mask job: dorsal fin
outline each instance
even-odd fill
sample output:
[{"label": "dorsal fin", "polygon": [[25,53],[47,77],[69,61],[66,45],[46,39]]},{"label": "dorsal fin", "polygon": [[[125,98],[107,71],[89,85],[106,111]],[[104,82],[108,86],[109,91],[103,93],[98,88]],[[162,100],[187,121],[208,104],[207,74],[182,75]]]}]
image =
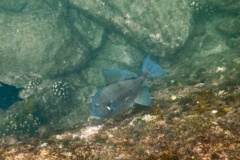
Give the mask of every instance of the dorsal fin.
[{"label": "dorsal fin", "polygon": [[102,72],[103,75],[107,84],[110,84],[118,81],[132,78],[136,78],[137,76],[138,75],[134,73],[129,71],[116,68],[113,68],[109,69],[103,69]]}]

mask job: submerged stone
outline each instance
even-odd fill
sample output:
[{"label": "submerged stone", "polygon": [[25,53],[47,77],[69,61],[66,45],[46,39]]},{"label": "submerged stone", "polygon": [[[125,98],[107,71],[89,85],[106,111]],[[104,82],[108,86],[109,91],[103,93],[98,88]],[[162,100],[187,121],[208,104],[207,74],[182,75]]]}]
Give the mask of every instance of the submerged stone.
[{"label": "submerged stone", "polygon": [[184,43],[189,34],[190,27],[191,13],[188,5],[187,0],[179,1],[170,1],[166,0],[158,1],[125,1],[127,0],[119,1],[105,1],[101,0],[97,1],[86,1],[70,0],[70,3],[75,6],[88,17],[96,21],[111,30],[114,30],[121,33],[125,36],[130,39],[132,44],[148,52],[153,53],[157,55],[163,55],[173,53],[176,49],[181,47]]}]

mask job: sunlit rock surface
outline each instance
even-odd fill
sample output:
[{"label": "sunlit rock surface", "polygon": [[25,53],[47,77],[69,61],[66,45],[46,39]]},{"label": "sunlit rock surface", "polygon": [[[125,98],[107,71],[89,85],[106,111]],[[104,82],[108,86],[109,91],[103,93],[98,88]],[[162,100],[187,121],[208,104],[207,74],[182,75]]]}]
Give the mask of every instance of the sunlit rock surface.
[{"label": "sunlit rock surface", "polygon": [[[99,27],[82,16],[78,14],[78,20],[74,20],[75,13],[71,11],[72,16],[67,14],[66,4],[61,1],[39,3],[38,1],[21,2],[2,1],[4,2],[0,2],[1,9],[0,16],[0,28],[1,32],[0,41],[1,44],[0,49],[0,57],[1,55],[0,63],[1,71],[0,76],[3,81],[7,83],[16,83],[12,77],[21,77],[17,80],[23,79],[44,77],[45,78],[54,77],[60,74],[68,74],[85,66],[92,52],[89,52],[100,46],[103,30],[99,25]],[[17,82],[21,84],[18,84],[24,86],[23,82]]]},{"label": "sunlit rock surface", "polygon": [[100,0],[86,1],[70,0],[70,2],[78,8],[82,12],[88,17],[93,19],[110,29],[119,32],[128,38],[131,42],[131,43],[147,52],[153,53],[157,55],[163,55],[173,53],[178,48],[182,46],[188,37],[191,26],[190,22],[191,18],[190,9],[189,11],[187,0],[175,1],[170,1],[166,0],[160,1],[152,0],[154,1],[129,1],[125,0],[121,1],[113,1],[115,0],[107,1]]},{"label": "sunlit rock surface", "polygon": [[[4,13],[0,13],[1,19],[1,40],[0,38],[1,44],[1,60],[1,75],[5,75],[11,73],[19,75],[23,75],[27,73],[36,73],[40,74],[44,76],[54,75],[54,74],[68,70],[69,71],[73,70],[75,66],[85,62],[85,57],[87,53],[85,47],[80,42],[76,42],[78,46],[73,46],[70,31],[68,28],[63,25],[57,25],[58,19],[61,13],[54,12],[47,14],[39,15],[33,14],[26,14],[12,13],[11,15]],[[79,44],[82,48],[80,49]]]}]

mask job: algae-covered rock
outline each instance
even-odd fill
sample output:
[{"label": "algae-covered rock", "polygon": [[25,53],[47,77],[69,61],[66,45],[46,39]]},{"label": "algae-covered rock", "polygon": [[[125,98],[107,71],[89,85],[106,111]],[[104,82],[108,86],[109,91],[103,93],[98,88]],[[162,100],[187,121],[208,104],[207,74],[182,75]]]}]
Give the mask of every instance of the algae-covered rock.
[{"label": "algae-covered rock", "polygon": [[[8,109],[22,113],[19,109],[23,108],[25,102],[34,96],[41,109],[44,114],[44,123],[49,124],[50,120],[53,125],[59,122],[59,117],[69,114],[75,105],[73,104],[79,104],[74,88],[73,83],[78,85],[76,78],[70,77],[69,75],[84,66],[89,58],[90,51],[97,47],[101,42],[101,34],[103,33],[100,27],[98,40],[92,39],[85,41],[86,38],[81,35],[87,35],[87,29],[78,30],[74,25],[74,20],[69,19],[66,4],[62,1],[38,1],[34,0],[24,1],[4,1],[0,1],[0,81],[5,83],[24,88],[19,96],[25,100],[21,103],[13,105]],[[86,28],[90,22],[86,22],[78,25],[78,27]],[[8,116],[8,112],[4,112],[2,116]],[[24,119],[25,113],[19,116]],[[30,111],[32,106],[29,105],[28,111]]]},{"label": "algae-covered rock", "polygon": [[76,10],[71,8],[69,18],[73,19],[70,22],[72,23],[71,29],[76,30],[73,32],[78,32],[79,34],[79,36],[84,42],[85,47],[92,50],[96,50],[100,47],[101,47],[104,34],[104,28],[100,25],[94,21],[90,20],[85,16],[81,14]]},{"label": "algae-covered rock", "polygon": [[[240,135],[240,129],[239,131],[240,124],[239,120],[240,116],[239,115],[240,111],[239,108],[237,108],[233,110],[226,115],[226,116],[219,119],[218,122],[222,126],[226,129],[227,129],[231,131],[235,134]],[[239,103],[238,101],[237,103]]]},{"label": "algae-covered rock", "polygon": [[236,0],[212,0],[213,4],[213,5],[222,10],[230,12],[239,12],[240,10],[240,1]]},{"label": "algae-covered rock", "polygon": [[86,1],[70,0],[71,3],[88,17],[98,22],[109,29],[119,32],[129,38],[134,45],[148,52],[154,53],[157,55],[163,55],[175,52],[175,50],[183,45],[189,33],[191,16],[190,11],[188,8],[187,0],[179,1],[170,1],[166,0],[158,1],[142,1],[144,0],[136,1],[129,1],[125,0],[121,1],[106,1],[100,0]]},{"label": "algae-covered rock", "polygon": [[240,17],[236,17],[230,16],[229,17],[222,19],[216,27],[216,28],[221,34],[231,37],[239,37],[240,35]]},{"label": "algae-covered rock", "polygon": [[5,74],[9,72],[14,72],[17,74],[21,74],[25,72],[33,72],[38,73],[42,75],[55,74],[58,72],[61,72],[67,69],[72,70],[78,63],[84,62],[85,58],[84,57],[86,52],[77,48],[84,48],[83,46],[79,47],[80,46],[74,47],[70,40],[70,31],[66,27],[62,26],[57,26],[57,19],[54,17],[58,15],[51,15],[44,18],[32,15],[12,15],[0,14],[1,24],[1,32],[2,34],[0,39],[1,43],[0,53],[2,58],[0,59],[1,67],[5,69],[0,74]]},{"label": "algae-covered rock", "polygon": [[[101,37],[103,33],[103,29],[90,22],[78,23],[78,28],[75,27],[76,21],[70,19],[65,4],[63,2],[59,1],[44,3],[39,3],[34,0],[22,3],[7,1],[0,1],[0,64],[1,69],[0,74],[1,80],[7,83],[15,84],[20,82],[9,80],[9,77],[20,77],[24,76],[37,78],[42,77],[46,78],[53,77],[60,74],[69,73],[76,69],[79,69],[85,65],[91,52],[89,51],[98,47],[101,42]],[[22,81],[20,86],[24,85]],[[87,20],[82,18],[85,22]],[[81,27],[84,29],[77,29]],[[82,35],[88,35],[88,37]]]},{"label": "algae-covered rock", "polygon": [[82,75],[87,82],[95,86],[103,85],[104,83],[104,78],[102,74],[102,69],[107,68],[119,68],[124,69],[141,74],[141,67],[144,57],[141,51],[128,44],[128,43],[124,38],[119,35],[112,33],[111,33],[105,41],[106,41],[101,50],[97,52],[98,56],[90,62],[88,67],[87,67],[82,71]]}]

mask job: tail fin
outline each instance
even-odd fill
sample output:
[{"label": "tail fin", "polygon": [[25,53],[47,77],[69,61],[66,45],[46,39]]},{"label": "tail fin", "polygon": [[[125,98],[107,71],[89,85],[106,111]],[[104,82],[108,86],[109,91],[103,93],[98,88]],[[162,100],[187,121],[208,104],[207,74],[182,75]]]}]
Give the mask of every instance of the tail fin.
[{"label": "tail fin", "polygon": [[166,72],[163,70],[162,70],[160,66],[154,62],[150,60],[150,55],[148,55],[144,60],[142,67],[142,73],[145,77],[146,75],[146,78],[158,78],[163,76],[167,74],[167,72]]}]

